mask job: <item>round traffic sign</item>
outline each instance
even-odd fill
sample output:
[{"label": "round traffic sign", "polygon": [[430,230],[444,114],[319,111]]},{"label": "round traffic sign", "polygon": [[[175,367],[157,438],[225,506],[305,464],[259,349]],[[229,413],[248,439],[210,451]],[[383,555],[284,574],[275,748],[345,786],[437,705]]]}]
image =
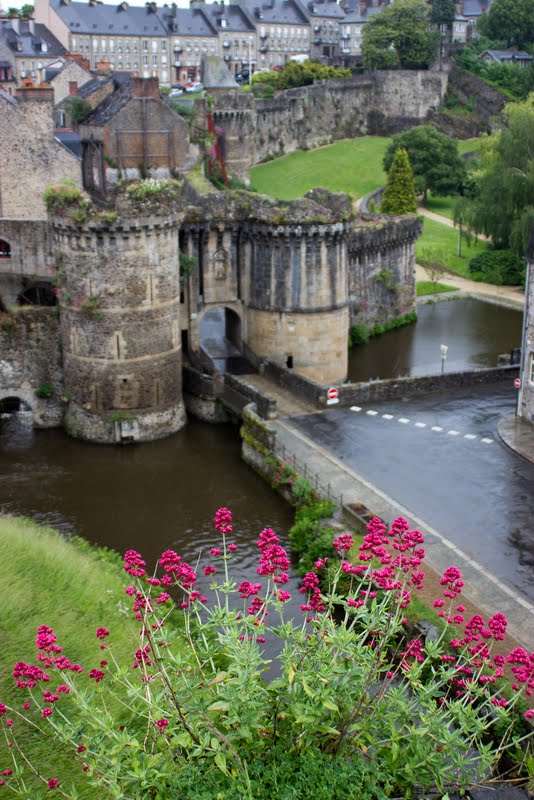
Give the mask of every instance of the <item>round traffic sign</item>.
[{"label": "round traffic sign", "polygon": [[518,389],[521,387],[521,380],[520,378],[516,378],[514,381],[514,386],[517,390]]},{"label": "round traffic sign", "polygon": [[339,395],[339,390],[335,387],[330,387],[327,392],[327,396],[328,400],[333,400],[338,399]]}]

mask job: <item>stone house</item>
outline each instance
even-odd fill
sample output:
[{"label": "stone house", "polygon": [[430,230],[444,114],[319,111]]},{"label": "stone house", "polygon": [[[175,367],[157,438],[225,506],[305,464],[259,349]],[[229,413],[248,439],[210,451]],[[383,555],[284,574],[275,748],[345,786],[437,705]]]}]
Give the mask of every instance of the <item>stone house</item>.
[{"label": "stone house", "polygon": [[315,2],[311,0],[307,5],[312,28],[311,49],[310,54],[311,58],[323,60],[328,63],[339,63],[340,52],[346,41],[343,37],[346,33],[341,29],[341,24],[345,18],[345,13],[337,3],[326,0],[322,2]]},{"label": "stone house", "polygon": [[486,64],[496,64],[501,65],[505,64],[512,65],[516,65],[525,68],[529,66],[534,59],[532,55],[524,51],[520,51],[513,49],[507,50],[486,50],[477,57]]},{"label": "stone house", "polygon": [[305,6],[295,0],[269,0],[253,10],[254,14],[258,39],[256,68],[270,68],[284,64],[293,55],[310,54],[310,25],[309,14]]},{"label": "stone house", "polygon": [[192,165],[195,148],[190,145],[189,127],[186,121],[178,115],[161,99],[157,79],[131,78],[115,89],[90,113],[79,127],[82,155],[83,186],[95,197],[103,200],[109,187],[123,177],[138,178],[148,175],[163,177],[181,174]]}]

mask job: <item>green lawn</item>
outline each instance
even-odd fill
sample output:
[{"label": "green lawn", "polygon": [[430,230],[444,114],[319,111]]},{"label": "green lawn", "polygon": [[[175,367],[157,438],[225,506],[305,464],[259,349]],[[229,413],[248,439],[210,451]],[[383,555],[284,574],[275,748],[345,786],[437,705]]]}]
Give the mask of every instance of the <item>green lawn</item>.
[{"label": "green lawn", "polygon": [[416,296],[418,297],[443,293],[457,291],[458,287],[440,283],[439,282],[435,283],[429,280],[427,281],[418,281],[416,285]]},{"label": "green lawn", "polygon": [[282,199],[292,199],[301,197],[310,189],[320,186],[335,191],[347,192],[356,198],[364,195],[384,184],[387,177],[382,168],[382,161],[385,151],[391,140],[386,137],[368,137],[346,140],[311,151],[299,151],[267,163],[254,167],[251,172],[251,185],[258,191]]},{"label": "green lawn", "polygon": [[472,138],[470,139],[462,140],[458,140],[458,150],[461,155],[468,152],[476,152],[478,149],[480,141],[480,138]]},{"label": "green lawn", "polygon": [[[92,550],[83,543],[69,543],[54,531],[20,518],[0,516],[0,595],[2,599],[2,613],[0,617],[0,639],[2,646],[0,677],[0,701],[21,709],[28,692],[15,688],[11,672],[15,662],[39,663],[36,659],[35,639],[37,628],[44,624],[53,627],[68,659],[82,663],[86,672],[98,666],[102,655],[95,634],[97,627],[108,626],[111,632],[110,638],[115,656],[121,662],[128,663],[132,661],[129,627],[120,610],[125,603],[123,572],[119,558],[115,567],[106,559],[103,551]],[[93,800],[96,791],[88,786],[83,778],[80,762],[71,755],[64,754],[53,740],[35,735],[13,714],[14,719],[13,732],[19,744],[46,778],[59,777],[65,789],[74,783],[78,786],[80,800]],[[12,758],[15,749],[8,751],[3,736],[0,745],[0,769],[13,768]],[[30,780],[28,798],[41,798],[40,782]],[[52,674],[50,688],[55,688],[61,681],[59,676]],[[29,716],[35,723],[41,721],[36,710],[30,710]],[[45,786],[43,793],[51,794]],[[87,678],[87,689],[91,683]]]},{"label": "green lawn", "polygon": [[462,257],[456,256],[458,233],[456,229],[424,217],[422,234],[416,242],[416,259],[431,258],[441,264],[449,270],[470,279],[469,268],[470,259],[487,249],[487,244],[480,241],[473,241],[469,248],[466,243],[462,241]]},{"label": "green lawn", "polygon": [[[382,168],[382,159],[391,139],[387,137],[366,136],[354,139],[340,141],[330,145],[309,151],[299,151],[263,164],[258,165],[251,170],[251,186],[260,192],[282,199],[292,199],[301,197],[312,188],[320,186],[336,191],[344,191],[355,197],[360,197],[385,184],[386,176]],[[458,141],[460,153],[476,150],[478,139]],[[439,213],[443,211],[431,207]]]},{"label": "green lawn", "polygon": [[435,213],[448,218],[452,220],[454,215],[454,206],[458,199],[458,196],[434,196],[429,193],[425,207],[429,210]]}]

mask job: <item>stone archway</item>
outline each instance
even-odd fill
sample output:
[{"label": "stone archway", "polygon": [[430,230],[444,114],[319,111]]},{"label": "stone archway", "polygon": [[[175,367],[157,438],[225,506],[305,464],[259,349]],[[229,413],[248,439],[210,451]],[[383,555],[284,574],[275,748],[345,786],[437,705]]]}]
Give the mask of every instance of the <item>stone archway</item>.
[{"label": "stone archway", "polygon": [[57,299],[55,290],[50,282],[36,280],[38,281],[31,281],[25,284],[17,296],[16,301],[17,305],[52,306],[57,305]]},{"label": "stone archway", "polygon": [[242,323],[239,314],[234,310],[225,306],[214,306],[206,309],[200,321],[199,328],[200,349],[203,354],[208,357],[218,371],[223,372],[243,371],[242,342]]},{"label": "stone archway", "polygon": [[13,414],[21,412],[31,412],[32,410],[30,406],[23,400],[19,397],[14,395],[11,395],[0,398],[0,415],[7,414]]}]

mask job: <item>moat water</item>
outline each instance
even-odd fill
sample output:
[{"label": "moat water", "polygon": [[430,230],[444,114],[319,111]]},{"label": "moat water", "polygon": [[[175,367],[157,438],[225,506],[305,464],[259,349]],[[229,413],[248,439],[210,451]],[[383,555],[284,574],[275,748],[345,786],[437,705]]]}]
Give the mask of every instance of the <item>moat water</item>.
[{"label": "moat water", "polygon": [[493,304],[465,298],[417,306],[418,319],[416,323],[387,333],[363,345],[352,348],[349,353],[349,380],[355,382],[378,378],[387,378],[441,373],[440,345],[444,343],[448,348],[444,371],[450,372],[497,366],[497,356],[521,346],[522,312]]},{"label": "moat water", "polygon": [[[239,547],[234,562],[238,578],[253,580],[258,553],[255,542],[262,527],[274,527],[285,546],[293,510],[240,459],[240,441],[237,427],[230,425],[207,425],[191,418],[182,432],[158,442],[122,447],[92,445],[68,438],[61,430],[34,431],[25,416],[0,419],[0,511],[24,515],[51,525],[66,534],[76,532],[91,541],[120,551],[134,547],[152,561],[167,548],[175,549],[187,560],[195,564],[200,547],[206,552],[219,541],[211,521],[218,506],[227,505],[235,515],[234,538]],[[522,313],[470,299],[420,306],[418,323],[395,331],[350,352],[352,380],[403,374],[415,375],[441,371],[440,344],[448,344],[447,370],[497,365],[497,355],[520,345]]]}]

